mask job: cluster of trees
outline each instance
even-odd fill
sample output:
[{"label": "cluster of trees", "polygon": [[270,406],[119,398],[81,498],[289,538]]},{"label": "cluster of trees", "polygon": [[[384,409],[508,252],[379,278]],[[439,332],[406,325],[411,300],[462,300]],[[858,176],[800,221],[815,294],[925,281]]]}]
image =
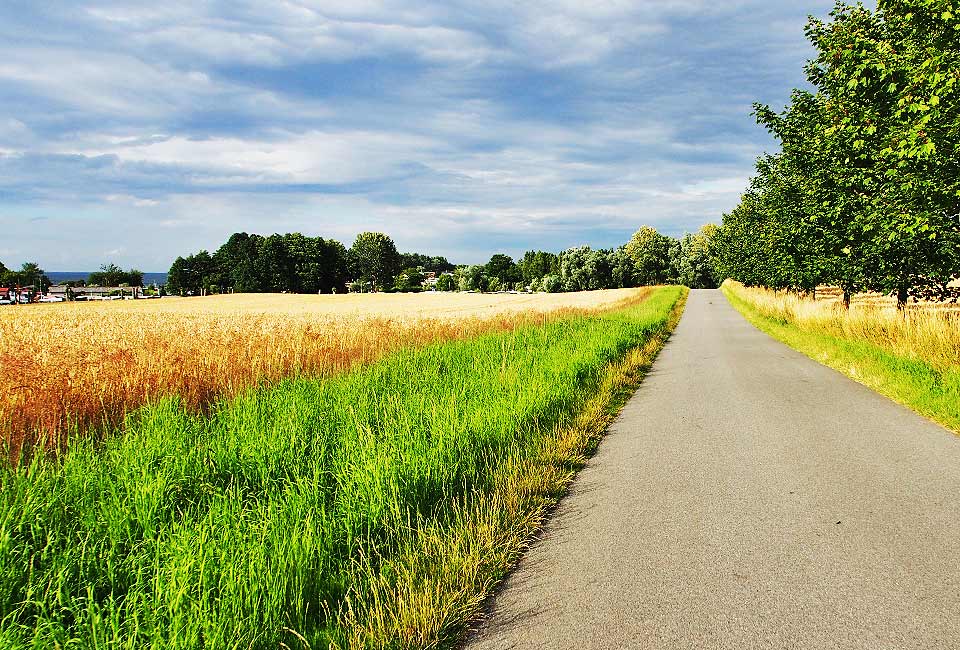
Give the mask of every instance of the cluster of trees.
[{"label": "cluster of trees", "polygon": [[443,257],[399,252],[390,236],[373,232],[360,233],[349,249],[338,241],[307,237],[299,233],[265,236],[236,233],[212,255],[205,251],[176,259],[168,272],[167,292],[185,294],[217,293],[226,291],[251,292],[333,293],[349,287],[351,291],[422,291],[427,272],[438,278],[434,288],[439,291],[471,291],[530,290],[551,292],[580,291],[678,282],[696,288],[717,286],[712,254],[712,243],[717,227],[709,224],[695,234],[688,234],[678,240],[666,236],[649,227],[642,227],[625,246],[608,249],[577,247],[557,254],[543,251],[529,251],[518,261],[498,252],[485,264],[456,266]]},{"label": "cluster of trees", "polygon": [[31,262],[24,262],[19,270],[10,270],[0,261],[0,286],[11,288],[33,286],[38,290],[49,287],[51,283],[50,279],[42,268],[37,263]]},{"label": "cluster of trees", "polygon": [[138,287],[143,285],[144,273],[136,269],[123,270],[115,264],[112,263],[101,266],[99,271],[90,273],[85,284],[92,286],[111,287],[125,286]]},{"label": "cluster of trees", "polygon": [[[9,287],[33,287],[38,291],[45,291],[52,285],[52,281],[43,269],[36,262],[24,262],[19,270],[10,270],[0,261],[0,286]],[[143,273],[135,269],[125,271],[113,264],[107,264],[101,266],[99,271],[91,273],[86,280],[73,280],[63,283],[69,286],[83,286],[87,285],[96,286],[143,286]]]},{"label": "cluster of trees", "polygon": [[790,104],[781,114],[757,104],[756,117],[782,143],[780,152],[758,160],[757,173],[738,208],[726,215],[713,243],[719,274],[752,285],[808,291],[823,283],[842,287],[847,306],[852,293],[867,290],[896,294],[901,309],[909,298],[942,298],[951,296],[949,284],[960,271],[960,15],[948,0],[879,0],[877,12],[839,2],[827,21],[811,19],[805,30],[817,53],[805,69],[813,91],[793,91]]},{"label": "cluster of trees", "polygon": [[227,291],[254,292],[330,293],[344,290],[347,281],[356,281],[356,290],[387,290],[392,288],[405,268],[441,272],[455,268],[445,258],[399,253],[392,239],[383,233],[361,233],[349,250],[337,240],[306,236],[300,233],[276,234],[265,237],[256,234],[234,233],[213,255],[204,250],[192,255],[176,258],[168,272],[167,292],[184,294],[217,293]]},{"label": "cluster of trees", "polygon": [[586,246],[572,248],[558,254],[541,251],[529,251],[516,263],[507,255],[495,254],[487,264],[460,267],[451,275],[439,280],[437,290],[470,290],[493,291],[503,289],[522,289],[529,287],[534,291],[556,292],[581,291],[661,284],[685,284],[693,288],[712,288],[718,285],[714,267],[712,241],[718,227],[710,223],[695,234],[686,234],[680,240],[668,237],[647,226],[640,228],[626,245],[609,249],[596,249]]}]

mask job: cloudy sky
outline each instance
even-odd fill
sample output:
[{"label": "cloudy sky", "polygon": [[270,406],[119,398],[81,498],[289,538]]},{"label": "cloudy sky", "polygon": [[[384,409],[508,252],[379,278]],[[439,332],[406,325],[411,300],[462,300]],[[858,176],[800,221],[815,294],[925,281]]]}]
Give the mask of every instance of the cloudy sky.
[{"label": "cloudy sky", "polygon": [[442,254],[459,263],[485,261],[495,250],[517,255],[530,248],[558,250],[582,243],[600,247],[622,244],[641,223],[675,235],[715,220],[736,204],[758,154],[775,146],[749,115],[754,100],[782,107],[792,87],[803,84],[802,64],[812,53],[802,35],[806,14],[826,15],[833,3],[826,0],[524,0],[376,0],[79,2],[75,0],[4,0],[0,9],[0,258],[8,267],[33,259],[49,270],[90,270],[106,262],[163,272],[177,255],[217,247],[231,232],[300,232],[351,241],[364,229],[392,234],[401,250]]}]

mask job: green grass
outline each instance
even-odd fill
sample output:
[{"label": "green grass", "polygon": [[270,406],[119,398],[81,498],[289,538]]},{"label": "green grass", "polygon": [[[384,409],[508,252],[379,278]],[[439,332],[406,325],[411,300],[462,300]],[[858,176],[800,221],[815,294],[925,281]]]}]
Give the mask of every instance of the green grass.
[{"label": "green grass", "polygon": [[172,399],[137,411],[118,432],[99,443],[79,438],[55,461],[38,457],[18,468],[6,467],[0,477],[0,648],[240,648],[433,647],[454,642],[579,468],[613,414],[636,384],[677,321],[686,293],[683,288],[659,288],[646,301],[606,315],[562,319],[545,325],[402,352],[371,366],[325,380],[293,380],[221,403],[207,416],[189,414]]},{"label": "green grass", "polygon": [[836,370],[955,432],[960,433],[960,366],[938,365],[919,358],[897,354],[892,347],[885,347],[874,342],[839,336],[805,328],[788,319],[773,317],[763,313],[745,297],[740,295],[730,285],[724,285],[723,292],[730,302],[750,322],[762,331],[817,361]]}]

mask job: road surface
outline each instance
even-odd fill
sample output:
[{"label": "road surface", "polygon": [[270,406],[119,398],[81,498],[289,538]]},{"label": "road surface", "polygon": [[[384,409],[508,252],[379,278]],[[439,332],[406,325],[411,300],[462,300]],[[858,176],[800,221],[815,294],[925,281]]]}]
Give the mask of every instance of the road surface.
[{"label": "road surface", "polygon": [[960,648],[960,438],[889,400],[769,338],[748,324],[718,291],[692,291],[681,322],[639,391],[630,401],[540,537],[491,603],[486,621],[466,641],[467,649],[718,648],[847,649]]}]

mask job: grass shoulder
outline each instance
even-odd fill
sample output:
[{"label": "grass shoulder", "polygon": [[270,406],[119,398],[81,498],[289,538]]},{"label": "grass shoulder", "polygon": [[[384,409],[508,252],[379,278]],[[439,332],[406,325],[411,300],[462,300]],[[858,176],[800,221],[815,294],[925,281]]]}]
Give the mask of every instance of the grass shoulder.
[{"label": "grass shoulder", "polygon": [[902,316],[879,310],[863,310],[851,316],[836,306],[813,306],[793,297],[772,297],[771,292],[749,289],[728,281],[722,288],[724,295],[745,318],[760,330],[817,361],[884,395],[955,432],[960,434],[960,366],[957,362],[957,319],[948,314]]},{"label": "grass shoulder", "polygon": [[100,441],[78,436],[55,463],[36,454],[30,463],[2,470],[0,484],[0,646],[13,649],[42,647],[291,648],[423,648],[454,644],[594,448],[612,417],[637,385],[681,315],[686,289],[668,286],[643,293],[644,299],[606,313],[582,314],[423,347],[400,350],[370,365],[322,379],[298,378],[250,389],[214,405],[209,414],[198,413],[170,398],[136,412],[122,429]]}]

